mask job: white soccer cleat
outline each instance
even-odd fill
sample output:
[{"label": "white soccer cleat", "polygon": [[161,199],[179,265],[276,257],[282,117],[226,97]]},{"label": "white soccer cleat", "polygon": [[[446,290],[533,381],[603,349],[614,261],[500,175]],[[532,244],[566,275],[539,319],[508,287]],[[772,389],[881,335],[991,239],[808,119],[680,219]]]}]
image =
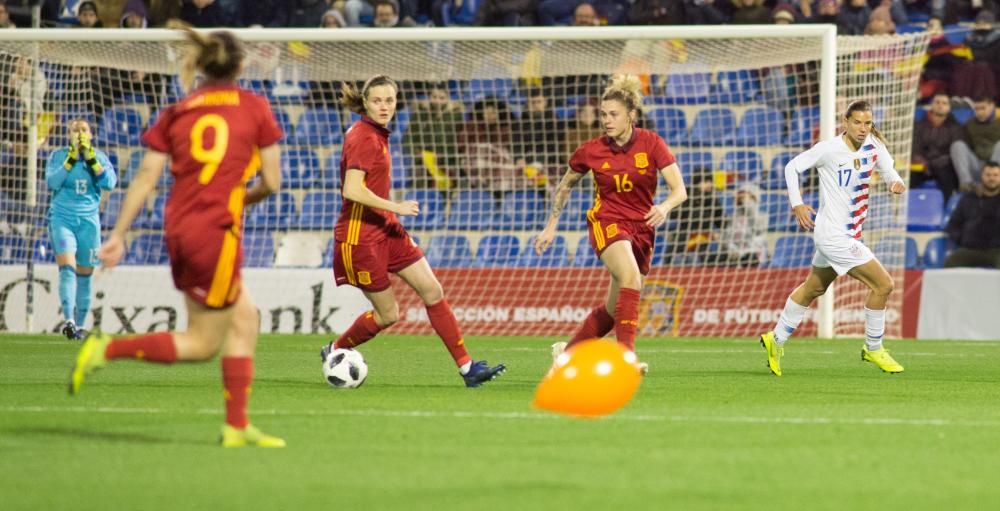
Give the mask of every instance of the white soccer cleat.
[{"label": "white soccer cleat", "polygon": [[567,342],[557,342],[551,345],[551,354],[553,359],[556,359],[560,355],[565,352],[568,344]]}]

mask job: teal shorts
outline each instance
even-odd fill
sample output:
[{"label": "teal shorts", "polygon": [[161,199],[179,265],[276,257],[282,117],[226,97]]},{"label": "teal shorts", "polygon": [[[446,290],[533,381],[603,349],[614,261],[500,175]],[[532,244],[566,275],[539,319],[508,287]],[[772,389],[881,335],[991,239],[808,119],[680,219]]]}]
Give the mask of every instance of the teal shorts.
[{"label": "teal shorts", "polygon": [[69,219],[53,216],[49,220],[49,237],[54,253],[58,255],[69,253],[76,253],[76,264],[80,266],[97,266],[99,262],[97,254],[101,243],[100,234],[100,223],[97,215],[86,217],[80,217]]}]

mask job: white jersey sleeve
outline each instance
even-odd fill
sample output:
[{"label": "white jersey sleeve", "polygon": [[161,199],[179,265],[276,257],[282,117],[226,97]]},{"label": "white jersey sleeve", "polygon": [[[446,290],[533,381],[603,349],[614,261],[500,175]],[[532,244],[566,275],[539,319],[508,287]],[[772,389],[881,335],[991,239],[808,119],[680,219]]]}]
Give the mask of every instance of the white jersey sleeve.
[{"label": "white jersey sleeve", "polygon": [[799,186],[799,175],[820,163],[826,155],[828,151],[824,148],[825,142],[820,142],[805,152],[801,153],[790,161],[785,168],[785,176],[787,189],[790,203],[793,208],[803,204],[801,193]]}]

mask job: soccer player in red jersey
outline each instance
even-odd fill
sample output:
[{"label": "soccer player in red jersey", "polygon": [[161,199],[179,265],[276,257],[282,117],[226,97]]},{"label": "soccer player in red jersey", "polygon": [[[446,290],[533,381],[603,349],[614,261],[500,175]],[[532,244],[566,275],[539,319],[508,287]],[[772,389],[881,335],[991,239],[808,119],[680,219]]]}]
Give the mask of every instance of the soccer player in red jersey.
[{"label": "soccer player in red jersey", "polygon": [[419,214],[419,204],[413,200],[396,202],[389,199],[391,180],[388,125],[395,113],[398,87],[389,76],[377,75],[367,80],[361,90],[345,84],[342,89],[344,106],[362,116],[346,131],[341,160],[341,174],[343,205],[334,232],[335,240],[333,264],[336,284],[358,287],[373,305],[373,310],[363,314],[335,341],[322,348],[320,356],[324,359],[333,348],[351,349],[369,340],[398,320],[398,305],[389,281],[389,273],[395,273],[418,294],[424,303],[432,326],[444,342],[468,387],[477,387],[506,370],[503,364],[491,367],[484,361],[473,361],[467,352],[457,321],[444,295],[442,287],[422,253],[398,220],[397,215],[411,216]]},{"label": "soccer player in red jersey", "polygon": [[[593,173],[596,191],[593,207],[587,212],[589,240],[596,254],[612,275],[605,303],[593,309],[569,342],[560,342],[553,345],[554,357],[583,340],[602,337],[614,329],[618,342],[634,352],[642,278],[649,272],[656,228],[665,222],[670,211],[686,200],[687,194],[674,156],[665,143],[655,132],[636,127],[635,123],[642,100],[640,81],[635,76],[615,75],[602,95],[600,114],[605,134],[581,144],[570,158],[569,169],[562,179],[555,194],[551,214],[546,226],[536,239],[535,250],[539,255],[548,249],[554,238],[560,214],[569,197],[571,188],[589,172]],[[658,174],[662,175],[670,189],[670,194],[660,205],[653,202],[658,180]],[[644,375],[648,367],[645,363],[638,363]]]},{"label": "soccer player in red jersey", "polygon": [[[226,420],[222,430],[222,447],[284,447],[284,440],[263,433],[248,422],[246,409],[253,373],[253,361],[258,331],[258,311],[248,292],[242,288],[240,269],[242,261],[242,218],[245,205],[259,202],[280,188],[279,139],[283,136],[266,99],[239,88],[235,82],[242,68],[244,53],[241,43],[229,32],[221,31],[203,35],[187,29],[186,36],[189,48],[181,75],[189,91],[197,70],[204,76],[204,82],[176,104],[166,108],[142,138],[147,148],[139,171],[128,190],[117,223],[98,255],[107,269],[119,264],[125,250],[125,235],[149,193],[153,191],[166,163],[171,160],[174,183],[165,209],[165,238],[175,286],[184,293],[188,317],[188,331],[156,333],[112,340],[108,335],[93,332],[82,345],[71,377],[70,394],[77,394],[86,375],[111,360],[132,359],[170,364],[179,361],[207,361],[221,351]],[[260,168],[262,177],[248,190],[245,184]]]}]

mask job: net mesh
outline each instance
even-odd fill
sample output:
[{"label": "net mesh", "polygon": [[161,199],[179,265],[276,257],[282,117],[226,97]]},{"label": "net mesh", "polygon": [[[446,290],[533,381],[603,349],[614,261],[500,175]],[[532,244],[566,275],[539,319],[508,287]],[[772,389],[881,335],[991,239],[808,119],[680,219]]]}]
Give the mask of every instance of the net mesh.
[{"label": "net mesh", "polygon": [[[386,72],[400,83],[400,105],[390,138],[394,198],[419,200],[422,214],[403,221],[439,275],[467,333],[567,335],[604,296],[608,278],[589,246],[585,213],[593,199],[589,177],[576,187],[564,212],[554,247],[541,257],[529,250],[547,215],[551,196],[576,146],[600,134],[598,98],[612,72],[640,74],[647,94],[639,124],[660,133],[676,155],[691,197],[659,232],[641,309],[643,335],[751,335],[772,326],[788,292],[806,275],[812,254],[811,236],[797,230],[784,192],[783,164],[818,139],[821,39],[799,38],[574,41],[547,39],[516,41],[250,42],[243,86],[268,97],[285,134],[282,144],[283,190],[245,213],[245,267],[268,269],[276,295],[282,294],[283,274],[332,266],[332,229],[341,205],[339,163],[343,132],[357,117],[335,103],[341,85]],[[120,187],[103,200],[101,225],[113,226],[125,190],[141,159],[140,135],[162,108],[182,95],[177,79],[179,47],[173,42],[48,42],[39,44],[39,65],[32,60],[33,43],[0,41],[0,168],[0,248],[4,267],[54,264],[46,231],[47,191],[43,172],[50,152],[66,145],[69,120],[89,119],[99,149],[106,152],[121,178]],[[838,39],[837,111],[850,99],[869,99],[900,170],[908,168],[916,86],[926,42],[922,35]],[[876,187],[865,239],[900,284],[904,259],[905,201]],[[128,236],[127,266],[167,265],[163,236],[163,208],[172,179],[167,171]],[[843,280],[836,286],[836,334],[862,334],[863,287]],[[430,332],[420,299],[395,281],[403,318],[395,331]],[[56,316],[59,301],[54,292],[35,296],[37,314]],[[37,204],[32,207],[26,187],[29,157],[38,160]],[[168,279],[135,283],[132,293],[173,292]],[[886,333],[900,335],[900,292],[894,294]],[[38,155],[26,154],[30,112],[36,112]],[[806,201],[818,201],[814,172],[802,182]],[[815,324],[807,319],[802,332],[815,333]],[[656,200],[667,197],[662,181]],[[38,321],[46,330],[58,320]]]}]

